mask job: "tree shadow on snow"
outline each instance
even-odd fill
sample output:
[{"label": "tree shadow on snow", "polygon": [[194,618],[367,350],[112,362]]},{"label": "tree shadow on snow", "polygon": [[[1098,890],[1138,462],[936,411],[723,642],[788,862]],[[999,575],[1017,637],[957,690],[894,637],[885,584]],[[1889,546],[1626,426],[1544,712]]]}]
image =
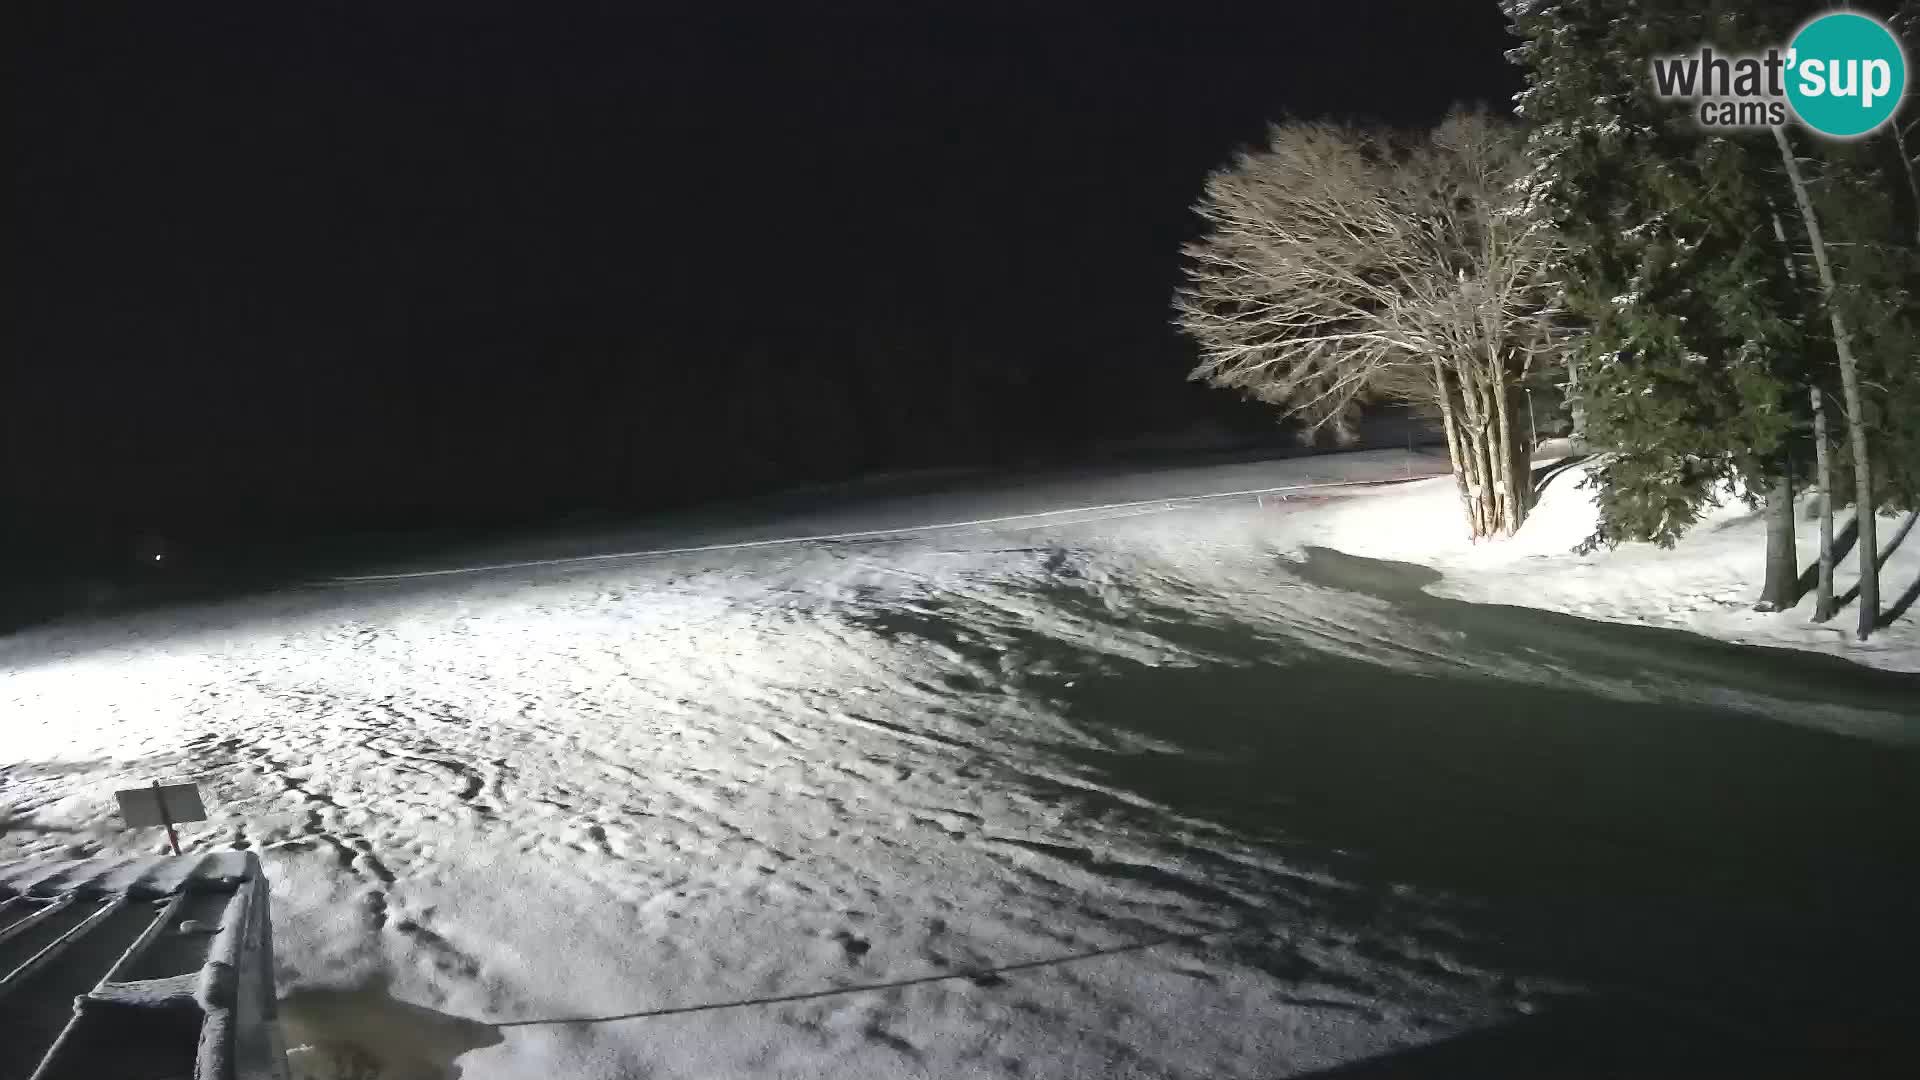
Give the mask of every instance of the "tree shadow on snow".
[{"label": "tree shadow on snow", "polygon": [[[1884,568],[1889,559],[1903,544],[1913,530],[1916,520],[1920,520],[1920,512],[1909,513],[1880,549],[1876,561],[1876,567]],[[1835,536],[1833,560],[1837,568],[1853,550],[1858,540],[1858,518],[1850,517]],[[1889,608],[1880,613],[1876,620],[1876,627],[1885,628],[1904,615],[1920,595],[1920,579]],[[1797,592],[1803,596],[1812,592],[1817,585],[1819,563],[1817,558],[1801,572],[1797,581]],[[1855,602],[1860,594],[1857,583],[1836,597],[1835,604],[1837,610]]]},{"label": "tree shadow on snow", "polygon": [[1578,467],[1591,459],[1591,455],[1580,454],[1557,459],[1530,467],[1532,489],[1536,496],[1542,493],[1560,476]]},{"label": "tree shadow on snow", "polygon": [[1920,737],[1920,674],[1871,668],[1840,657],[1797,649],[1731,643],[1683,630],[1600,621],[1531,607],[1469,602],[1431,595],[1425,589],[1443,579],[1438,571],[1414,564],[1360,558],[1324,548],[1307,548],[1307,558],[1289,568],[1305,582],[1386,600],[1426,625],[1460,633],[1476,654],[1514,656],[1533,664],[1558,663],[1576,672],[1655,689],[1678,687],[1711,690],[1915,717],[1912,733]]},{"label": "tree shadow on snow", "polygon": [[1879,628],[1884,629],[1905,615],[1920,598],[1920,574],[1914,579],[1903,592],[1882,615],[1878,624]]},{"label": "tree shadow on snow", "polygon": [[[1835,534],[1832,557],[1836,567],[1850,554],[1858,539],[1858,520],[1850,516]],[[1803,596],[1812,592],[1817,587],[1819,566],[1818,547],[1816,542],[1815,558],[1801,573],[1796,583],[1798,594]]]},{"label": "tree shadow on snow", "polygon": [[[1920,513],[1910,513],[1881,548],[1876,559],[1876,567],[1884,568],[1891,556],[1904,542],[1912,530],[1916,518],[1920,518]],[[1843,606],[1853,603],[1859,597],[1859,585],[1856,583],[1837,598],[1837,606]],[[1857,522],[1849,521],[1848,530],[1857,538]],[[1877,625],[1886,626],[1886,618],[1884,613]]]},{"label": "tree shadow on snow", "polygon": [[[1218,663],[1155,667],[1093,653],[1032,630],[1013,650],[1032,668],[1056,672],[1046,695],[1080,729],[1148,736],[1159,750],[1141,752],[1137,738],[1075,753],[1103,782],[1163,807],[1027,776],[1021,781],[1060,800],[1071,814],[1161,834],[1169,870],[1109,866],[1090,851],[1075,859],[1094,874],[1154,872],[1156,881],[1250,923],[1346,925],[1359,952],[1417,940],[1488,970],[1581,985],[1595,996],[1553,1003],[1539,1016],[1328,1075],[1374,1076],[1701,1075],[1682,1059],[1660,1060],[1675,1045],[1706,1055],[1711,1075],[1801,1061],[1913,1061],[1920,1006],[1910,975],[1919,958],[1920,753],[1703,703],[1620,700],[1564,684],[1513,681],[1439,663],[1415,672],[1320,651],[1306,632],[1294,641],[1144,603],[1124,618]],[[1463,656],[1514,659],[1537,671],[1589,674],[1659,695],[1673,686],[1859,709],[1920,724],[1920,676],[1878,671],[1827,656],[1729,645],[1694,635],[1428,596],[1433,571],[1314,550],[1294,572],[1311,588],[1367,594],[1458,643]],[[1276,937],[1231,946],[1237,959],[1285,979],[1323,985],[1339,976]],[[1308,873],[1270,874],[1187,838],[1197,818]],[[887,613],[885,631],[934,637],[960,651],[977,648],[931,611]],[[1578,1034],[1627,1045],[1627,1071],[1581,1073]],[[1037,600],[1111,622],[1117,616],[1073,582],[1061,582]],[[1665,1040],[1632,1057],[1637,1031]],[[1301,626],[1311,627],[1325,610],[1301,610]]]}]

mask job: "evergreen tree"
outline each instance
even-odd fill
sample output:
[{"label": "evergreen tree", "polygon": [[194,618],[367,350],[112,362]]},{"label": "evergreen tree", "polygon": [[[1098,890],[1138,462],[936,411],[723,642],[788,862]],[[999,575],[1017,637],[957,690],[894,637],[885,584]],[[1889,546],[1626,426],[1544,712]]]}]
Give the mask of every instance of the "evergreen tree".
[{"label": "evergreen tree", "polygon": [[[1797,143],[1811,174],[1809,185],[1826,238],[1836,286],[1836,300],[1851,330],[1869,414],[1862,419],[1873,446],[1873,497],[1882,509],[1920,509],[1920,382],[1914,360],[1920,353],[1920,315],[1920,245],[1916,244],[1914,220],[1918,213],[1910,198],[1900,150],[1891,129],[1867,138],[1847,142]],[[1841,465],[1851,473],[1851,458],[1842,458]]]},{"label": "evergreen tree", "polygon": [[[1920,348],[1920,314],[1915,305],[1916,281],[1920,281],[1920,249],[1916,249],[1911,168],[1897,127],[1890,130],[1852,141],[1799,140],[1793,163],[1811,197],[1807,218],[1817,225],[1821,243],[1814,247],[1814,232],[1807,233],[1808,258],[1824,260],[1825,294],[1836,329],[1844,327],[1850,371],[1840,368],[1847,438],[1838,448],[1836,502],[1853,502],[1860,583],[1856,589],[1861,638],[1880,625],[1878,568],[1888,548],[1880,548],[1876,514],[1888,508],[1914,510],[1920,479],[1920,378],[1913,361]],[[1869,468],[1861,470],[1862,450]]]},{"label": "evergreen tree", "polygon": [[1508,0],[1505,7],[1523,44],[1511,54],[1528,72],[1518,111],[1534,125],[1530,143],[1539,184],[1568,246],[1561,272],[1567,310],[1580,331],[1571,361],[1592,444],[1607,452],[1592,477],[1602,518],[1589,546],[1638,539],[1671,544],[1728,479],[1766,496],[1771,521],[1765,607],[1787,608],[1797,597],[1791,512],[1793,486],[1814,466],[1824,495],[1817,619],[1832,615],[1831,507],[1853,502],[1861,545],[1860,634],[1878,622],[1874,509],[1920,506],[1920,316],[1914,303],[1920,278],[1920,163],[1911,152],[1914,121],[1901,119],[1867,139],[1833,141],[1794,132],[1704,132],[1680,106],[1654,98],[1646,66],[1657,56],[1689,52],[1704,41],[1731,55],[1784,44],[1804,21],[1829,7],[1797,0],[1708,1]]},{"label": "evergreen tree", "polygon": [[[1730,480],[1749,493],[1775,491],[1775,514],[1791,513],[1791,483],[1801,466],[1792,444],[1804,412],[1804,296],[1788,275],[1788,262],[1770,223],[1779,202],[1767,136],[1721,137],[1702,132],[1685,110],[1655,97],[1647,73],[1651,58],[1757,33],[1753,20],[1739,24],[1698,3],[1609,0],[1509,0],[1506,9],[1523,44],[1511,54],[1528,72],[1518,111],[1534,126],[1530,144],[1542,190],[1568,246],[1561,272],[1567,311],[1580,328],[1572,356],[1590,444],[1605,452],[1590,476],[1601,518],[1588,547],[1641,539],[1670,546]],[[1791,572],[1763,600],[1774,607],[1793,603]],[[1775,564],[1791,567],[1791,550],[1776,553]]]}]

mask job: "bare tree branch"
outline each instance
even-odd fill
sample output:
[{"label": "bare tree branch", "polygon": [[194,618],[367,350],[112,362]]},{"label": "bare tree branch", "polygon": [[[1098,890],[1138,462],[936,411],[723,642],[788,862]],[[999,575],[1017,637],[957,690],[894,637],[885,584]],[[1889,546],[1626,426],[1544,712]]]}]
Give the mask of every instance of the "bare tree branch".
[{"label": "bare tree branch", "polygon": [[1209,229],[1186,249],[1188,283],[1175,298],[1177,323],[1200,344],[1201,358],[1191,376],[1279,406],[1312,436],[1324,430],[1348,440],[1362,403],[1388,399],[1433,409],[1443,417],[1475,536],[1517,530],[1527,498],[1511,464],[1518,452],[1506,399],[1537,355],[1557,348],[1548,274],[1556,240],[1528,185],[1528,169],[1511,128],[1482,114],[1457,113],[1421,139],[1319,123],[1274,126],[1264,149],[1243,154],[1211,177],[1196,210]]}]

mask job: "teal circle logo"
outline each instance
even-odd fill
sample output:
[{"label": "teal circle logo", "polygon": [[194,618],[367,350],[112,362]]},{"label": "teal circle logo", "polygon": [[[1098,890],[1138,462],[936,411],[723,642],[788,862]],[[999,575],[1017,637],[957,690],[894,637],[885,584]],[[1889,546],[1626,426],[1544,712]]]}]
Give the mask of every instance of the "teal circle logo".
[{"label": "teal circle logo", "polygon": [[1887,27],[1874,18],[1851,12],[1826,14],[1807,23],[1790,43],[1787,97],[1792,109],[1802,122],[1821,134],[1846,138],[1871,133],[1890,119],[1901,103],[1905,91],[1906,63],[1901,45]]}]

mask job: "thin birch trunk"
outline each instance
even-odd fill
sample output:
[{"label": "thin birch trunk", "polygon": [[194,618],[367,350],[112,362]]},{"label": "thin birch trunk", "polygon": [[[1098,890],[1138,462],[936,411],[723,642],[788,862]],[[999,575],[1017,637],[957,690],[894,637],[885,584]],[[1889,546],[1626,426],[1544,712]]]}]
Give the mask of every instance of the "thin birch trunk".
[{"label": "thin birch trunk", "polygon": [[1507,388],[1503,385],[1496,385],[1491,392],[1496,404],[1497,426],[1497,446],[1500,481],[1503,496],[1502,509],[1502,530],[1507,537],[1515,535],[1521,525],[1524,509],[1520,501],[1521,492],[1515,482],[1514,456],[1517,442],[1513,438],[1512,411],[1509,407]]},{"label": "thin birch trunk", "polygon": [[1468,385],[1468,379],[1461,377],[1461,395],[1467,421],[1463,430],[1470,447],[1469,458],[1471,465],[1470,481],[1475,541],[1484,538],[1490,533],[1488,526],[1489,510],[1493,495],[1486,467],[1485,447],[1487,426],[1480,404],[1477,388]]},{"label": "thin birch trunk", "polygon": [[1469,423],[1462,428],[1463,441],[1466,445],[1466,465],[1468,472],[1470,524],[1470,535],[1476,542],[1484,537],[1488,493],[1485,483],[1482,441]]},{"label": "thin birch trunk", "polygon": [[1836,613],[1833,582],[1834,562],[1834,502],[1824,392],[1816,385],[1810,389],[1813,433],[1816,461],[1816,480],[1820,494],[1820,532],[1815,606],[1813,618],[1816,623],[1831,620]]},{"label": "thin birch trunk", "polygon": [[[1834,548],[1832,477],[1824,393],[1816,381],[1808,387],[1815,452],[1815,483],[1819,492],[1820,536],[1817,560],[1816,598],[1812,621],[1823,622],[1830,620],[1835,613],[1833,582]],[[1781,246],[1788,278],[1797,282],[1799,275],[1780,214],[1774,213],[1771,218],[1774,235]]]},{"label": "thin birch trunk", "polygon": [[1567,388],[1571,426],[1570,432],[1572,448],[1575,452],[1583,452],[1585,448],[1586,424],[1586,413],[1579,382],[1579,363],[1575,350],[1569,349],[1566,354],[1565,363],[1568,381]]},{"label": "thin birch trunk", "polygon": [[1870,453],[1863,402],[1849,326],[1837,303],[1836,286],[1819,225],[1804,179],[1783,129],[1775,126],[1772,130],[1807,231],[1818,276],[1833,331],[1840,370],[1843,401],[1854,460],[1855,486],[1855,514],[1860,572],[1858,638],[1867,639],[1878,624],[1879,612],[1878,551]]},{"label": "thin birch trunk", "polygon": [[1474,523],[1463,441],[1451,399],[1452,393],[1444,368],[1436,354],[1432,361],[1436,400],[1441,414],[1451,468],[1456,481],[1462,508],[1467,516],[1471,536]]},{"label": "thin birch trunk", "polygon": [[1478,541],[1488,538],[1493,531],[1494,497],[1489,472],[1487,468],[1486,435],[1484,428],[1469,429],[1468,435],[1476,495],[1474,499],[1474,539]]}]

